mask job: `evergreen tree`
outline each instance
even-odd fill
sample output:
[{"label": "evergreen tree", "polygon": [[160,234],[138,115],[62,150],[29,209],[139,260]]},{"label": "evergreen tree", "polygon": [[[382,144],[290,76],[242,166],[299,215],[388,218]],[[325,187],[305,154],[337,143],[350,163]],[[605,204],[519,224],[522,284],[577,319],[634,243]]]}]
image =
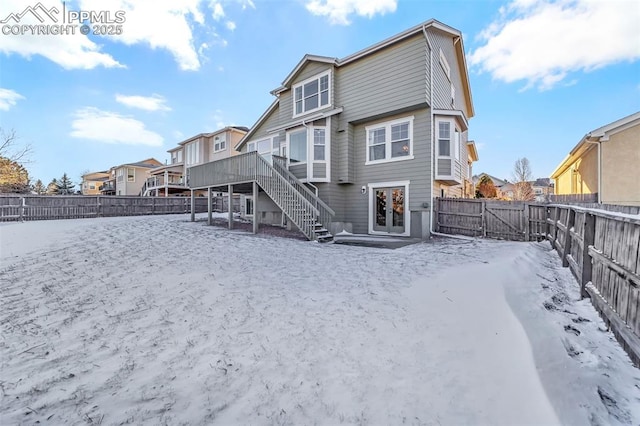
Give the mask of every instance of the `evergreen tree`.
[{"label": "evergreen tree", "polygon": [[49,195],[57,195],[59,192],[59,185],[57,181],[58,180],[54,178],[48,185],[46,190],[46,194]]},{"label": "evergreen tree", "polygon": [[45,187],[43,183],[39,178],[32,187],[32,191],[39,195],[41,195],[45,194],[47,189]]},{"label": "evergreen tree", "polygon": [[70,195],[74,193],[74,189],[75,185],[72,182],[68,177],[66,173],[64,173],[62,177],[58,182],[58,194],[63,195]]}]

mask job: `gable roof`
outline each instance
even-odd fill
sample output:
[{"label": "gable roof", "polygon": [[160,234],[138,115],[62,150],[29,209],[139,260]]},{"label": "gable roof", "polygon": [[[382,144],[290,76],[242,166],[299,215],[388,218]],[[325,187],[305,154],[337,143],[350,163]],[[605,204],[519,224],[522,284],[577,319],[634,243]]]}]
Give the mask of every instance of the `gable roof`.
[{"label": "gable roof", "polygon": [[[462,39],[462,33],[454,28],[433,19],[424,22],[386,39],[366,48],[356,52],[341,59],[324,56],[305,54],[303,57],[287,76],[280,86],[270,92],[272,95],[277,96],[284,91],[288,90],[293,80],[306,65],[311,62],[318,62],[330,64],[336,67],[345,65],[377,52],[391,45],[420,33],[424,33],[429,28],[434,28],[455,37],[454,46],[460,68],[460,73],[467,101],[467,108],[469,112],[469,119],[475,115],[469,81],[468,72]],[[238,150],[250,139],[253,134],[255,129],[261,125],[266,119],[279,101],[279,97],[274,101],[239,142],[234,148]]]},{"label": "gable roof", "polygon": [[587,152],[594,147],[594,142],[604,142],[608,141],[610,136],[614,134],[634,126],[640,125],[640,111],[617,120],[608,124],[593,130],[585,135],[556,168],[550,176],[554,179],[560,175],[573,163]]},{"label": "gable roof", "polygon": [[[249,129],[244,126],[226,126],[226,127],[216,130],[212,132],[200,133],[185,140],[178,143],[179,146],[182,146],[190,142],[203,137],[208,138],[227,131],[234,131],[240,133],[246,133]],[[174,148],[166,152],[171,152],[177,148]]]}]

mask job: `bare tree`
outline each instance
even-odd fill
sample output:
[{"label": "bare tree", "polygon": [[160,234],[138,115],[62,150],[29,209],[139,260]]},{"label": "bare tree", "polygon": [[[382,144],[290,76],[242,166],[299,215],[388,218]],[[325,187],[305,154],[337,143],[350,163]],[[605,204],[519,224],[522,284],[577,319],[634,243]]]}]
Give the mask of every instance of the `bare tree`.
[{"label": "bare tree", "polygon": [[513,174],[514,184],[514,194],[513,199],[520,201],[531,201],[535,199],[535,195],[531,184],[532,174],[529,160],[525,157],[519,159],[515,162]]},{"label": "bare tree", "polygon": [[30,156],[33,152],[31,144],[21,145],[18,144],[19,137],[16,136],[16,132],[12,129],[8,131],[0,128],[0,157],[6,158],[10,161],[22,164],[30,163]]}]

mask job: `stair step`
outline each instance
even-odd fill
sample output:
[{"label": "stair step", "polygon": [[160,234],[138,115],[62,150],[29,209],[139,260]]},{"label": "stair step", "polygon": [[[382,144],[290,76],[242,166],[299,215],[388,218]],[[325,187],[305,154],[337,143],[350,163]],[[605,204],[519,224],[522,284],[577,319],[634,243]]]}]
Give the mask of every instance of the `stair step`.
[{"label": "stair step", "polygon": [[333,241],[333,235],[329,234],[325,234],[327,235],[316,236],[316,240],[320,243],[327,243]]}]

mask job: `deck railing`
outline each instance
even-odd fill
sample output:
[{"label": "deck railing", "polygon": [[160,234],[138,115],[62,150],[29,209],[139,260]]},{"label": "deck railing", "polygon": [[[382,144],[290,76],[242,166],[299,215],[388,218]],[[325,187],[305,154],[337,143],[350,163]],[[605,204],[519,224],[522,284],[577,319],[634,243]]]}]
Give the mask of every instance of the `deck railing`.
[{"label": "deck railing", "polygon": [[311,240],[315,239],[315,232],[316,224],[320,223],[327,228],[335,212],[307,188],[284,167],[273,166],[263,157],[255,151],[188,168],[188,186],[193,189],[202,189],[208,187],[221,187],[225,185],[256,182],[294,224]]}]

